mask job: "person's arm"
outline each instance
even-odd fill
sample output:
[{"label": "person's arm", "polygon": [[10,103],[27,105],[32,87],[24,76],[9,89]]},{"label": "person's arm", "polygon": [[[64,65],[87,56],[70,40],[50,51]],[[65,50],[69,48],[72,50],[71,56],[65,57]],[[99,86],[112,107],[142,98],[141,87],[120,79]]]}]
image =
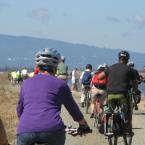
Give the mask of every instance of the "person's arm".
[{"label": "person's arm", "polygon": [[133,90],[136,90],[138,87],[137,77],[135,71],[132,69],[130,69],[130,75],[131,83]]},{"label": "person's arm", "polygon": [[82,72],[82,73],[79,79],[80,84],[82,84],[82,79],[85,72]]},{"label": "person's arm", "polygon": [[106,73],[104,71],[100,73],[99,72],[98,79],[100,79],[100,80],[105,78],[106,77]]},{"label": "person's arm", "polygon": [[99,72],[98,79],[102,80],[103,79],[109,75],[109,69],[110,68],[106,69],[100,73]]},{"label": "person's arm", "polygon": [[23,113],[23,104],[24,100],[23,95],[23,91],[22,86],[20,92],[19,96],[19,100],[17,106],[17,114],[18,118],[20,118],[22,113]]},{"label": "person's arm", "polygon": [[91,83],[90,85],[91,87],[95,84],[93,84],[94,82],[93,81],[95,77],[95,74],[94,74],[91,79]]},{"label": "person's arm", "polygon": [[74,100],[72,96],[71,92],[69,88],[66,84],[64,84],[60,91],[60,93],[62,104],[64,104],[65,107],[69,113],[72,117],[74,121],[76,121],[81,125],[87,125],[87,123],[84,118],[84,117],[75,101]]}]

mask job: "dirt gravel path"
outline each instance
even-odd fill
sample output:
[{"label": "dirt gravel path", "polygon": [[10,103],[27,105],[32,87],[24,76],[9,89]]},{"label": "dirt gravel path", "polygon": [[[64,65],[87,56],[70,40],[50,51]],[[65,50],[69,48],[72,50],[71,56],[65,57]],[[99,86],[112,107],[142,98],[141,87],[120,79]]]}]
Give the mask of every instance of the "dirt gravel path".
[{"label": "dirt gravel path", "polygon": [[134,136],[132,145],[145,145],[145,111],[141,110],[137,111],[135,111],[133,117],[133,130],[135,134]]},{"label": "dirt gravel path", "polygon": [[[84,113],[84,109],[80,108],[84,115],[91,128],[92,130],[93,128],[93,133],[89,134],[85,135],[87,136],[80,137],[78,136],[74,137],[70,135],[66,135],[66,141],[65,145],[106,145],[108,144],[107,140],[104,135],[101,135],[94,126],[94,120],[92,119],[90,119],[90,114],[86,114]],[[137,111],[135,111],[133,117],[133,131],[135,134],[133,138],[133,140],[132,145],[145,145],[145,111],[141,110]],[[70,125],[70,124],[74,126],[75,127],[79,125],[73,121],[71,117],[68,113],[64,107],[62,110],[62,117],[66,125]],[[123,140],[124,139],[120,138],[119,139],[118,145],[124,145]],[[79,99],[78,95],[77,97],[74,96],[75,99],[79,106]]]},{"label": "dirt gravel path", "polygon": [[[92,119],[90,119],[90,114],[85,114],[85,109],[83,109],[80,107],[81,110],[85,117],[85,118],[87,121],[91,129],[93,129],[93,133],[88,134],[85,136],[80,137],[80,136],[73,137],[73,136],[66,134],[66,141],[65,145],[104,145],[108,142],[105,141],[107,140],[103,138],[105,137],[103,136],[97,132],[96,128],[94,128],[94,120]],[[62,115],[61,115],[66,125],[72,125],[73,127],[77,127],[78,125],[77,123],[73,121],[71,116],[68,113],[64,107],[63,107],[62,111]],[[76,97],[74,96],[75,99],[79,106],[79,97]]]},{"label": "dirt gravel path", "polygon": [[[16,143],[16,138],[15,133],[16,135],[15,129],[16,131],[17,118],[15,112],[16,106],[18,99],[18,93],[20,88],[17,86],[13,86],[5,79],[8,77],[0,75],[0,79],[2,83],[0,85],[0,103],[1,101],[0,110],[1,116],[4,121],[4,125],[5,125],[8,136],[9,142],[12,144],[10,145],[15,145]],[[84,115],[91,129],[93,129],[93,133],[87,135],[82,137],[78,136],[74,137],[70,135],[66,134],[66,141],[65,145],[108,145],[107,139],[105,139],[104,135],[101,135],[94,126],[94,120],[92,119],[90,119],[90,115],[84,113],[84,109],[80,108]],[[133,119],[133,130],[135,134],[133,138],[133,141],[132,145],[145,145],[145,110],[141,110],[134,112]],[[61,115],[66,125],[72,125],[75,127],[79,126],[78,125],[77,123],[73,121],[71,116],[70,116],[67,111],[63,106],[62,110],[62,114]],[[76,92],[78,93],[73,93],[74,98],[78,104],[79,106],[80,94],[80,93]],[[122,139],[120,137],[119,142],[119,144],[117,145],[123,145]],[[145,108],[144,103],[141,106]]]}]

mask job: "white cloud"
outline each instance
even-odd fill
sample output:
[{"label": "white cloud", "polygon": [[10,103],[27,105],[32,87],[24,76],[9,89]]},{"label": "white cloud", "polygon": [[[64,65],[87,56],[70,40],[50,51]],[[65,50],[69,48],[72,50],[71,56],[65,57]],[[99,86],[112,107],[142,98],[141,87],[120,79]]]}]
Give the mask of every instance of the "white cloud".
[{"label": "white cloud", "polygon": [[35,20],[40,21],[43,23],[47,23],[49,21],[50,17],[50,13],[48,9],[44,8],[42,8],[33,10],[29,13],[28,12],[28,16]]},{"label": "white cloud", "polygon": [[128,23],[132,23],[136,24],[139,28],[144,28],[145,26],[145,17],[140,15],[138,15],[131,17],[127,17],[126,20]]},{"label": "white cloud", "polygon": [[144,27],[145,25],[145,17],[143,16],[138,15],[134,17],[135,24],[136,22],[137,24],[138,25],[141,27]]},{"label": "white cloud", "polygon": [[8,58],[8,61],[15,61],[15,58]]},{"label": "white cloud", "polygon": [[8,58],[8,61],[12,61],[12,58]]}]

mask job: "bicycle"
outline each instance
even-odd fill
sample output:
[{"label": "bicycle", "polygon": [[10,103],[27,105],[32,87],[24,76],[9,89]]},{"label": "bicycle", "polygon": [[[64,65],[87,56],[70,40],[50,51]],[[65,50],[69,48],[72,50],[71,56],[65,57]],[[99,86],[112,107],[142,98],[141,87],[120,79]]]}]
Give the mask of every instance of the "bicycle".
[{"label": "bicycle", "polygon": [[102,95],[101,94],[97,94],[96,98],[97,96],[96,103],[96,107],[94,117],[95,119],[94,126],[98,128],[96,129],[98,129],[100,133],[103,133],[103,119],[104,115],[103,106],[101,99]]},{"label": "bicycle", "polygon": [[115,110],[111,109],[107,112],[104,115],[104,135],[107,136],[109,145],[117,145],[118,141],[119,136],[120,137],[123,137],[124,145],[131,145],[132,141],[133,133],[132,134],[128,134],[127,132],[126,125],[122,118],[120,109],[118,106]]},{"label": "bicycle", "polygon": [[138,110],[138,108],[137,104],[139,104],[141,100],[141,91],[137,89],[137,90],[134,91],[131,87],[131,90],[129,92],[129,98],[131,101],[129,102],[131,102],[130,106],[132,114],[133,114],[133,109]]},{"label": "bicycle", "polygon": [[85,113],[88,114],[89,107],[90,105],[91,97],[90,86],[86,86],[84,87],[85,91],[85,98],[84,103],[85,109]]}]

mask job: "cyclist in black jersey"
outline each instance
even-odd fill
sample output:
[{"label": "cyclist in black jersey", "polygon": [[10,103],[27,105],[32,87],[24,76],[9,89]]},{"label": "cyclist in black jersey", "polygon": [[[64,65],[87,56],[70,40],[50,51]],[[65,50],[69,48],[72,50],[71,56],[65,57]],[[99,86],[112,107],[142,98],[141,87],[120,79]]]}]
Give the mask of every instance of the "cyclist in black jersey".
[{"label": "cyclist in black jersey", "polygon": [[133,68],[134,74],[138,83],[140,83],[142,81],[141,78],[141,77],[137,69],[135,69],[134,64],[134,62],[130,61],[132,62],[128,62],[128,65],[132,70]]},{"label": "cyclist in black jersey", "polygon": [[106,76],[108,76],[108,80],[109,80],[107,85],[108,101],[108,106],[112,108],[113,109],[115,109],[117,105],[119,105],[121,109],[123,119],[126,124],[127,130],[127,132],[131,133],[132,131],[132,117],[130,106],[130,100],[128,94],[128,92],[130,88],[130,84],[131,82],[134,89],[136,86],[135,76],[133,71],[132,70],[127,64],[130,57],[129,53],[126,51],[120,51],[118,55],[119,62],[110,66],[108,70],[101,73],[99,77],[101,79],[105,77]]}]

